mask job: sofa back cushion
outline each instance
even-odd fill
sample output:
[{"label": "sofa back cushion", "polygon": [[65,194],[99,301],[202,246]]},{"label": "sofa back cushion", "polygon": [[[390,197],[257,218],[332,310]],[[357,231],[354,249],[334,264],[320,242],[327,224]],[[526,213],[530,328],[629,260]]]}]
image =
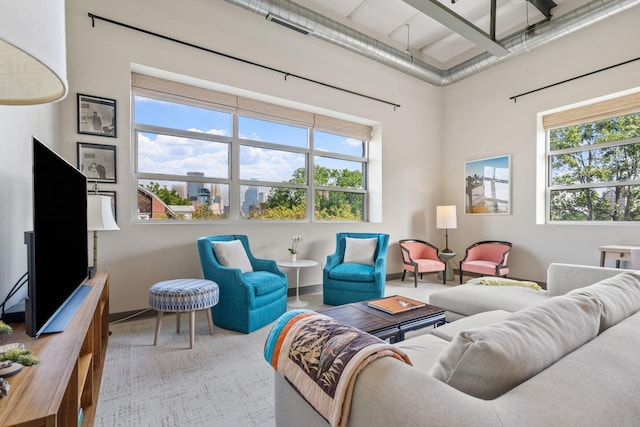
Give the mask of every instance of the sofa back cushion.
[{"label": "sofa back cushion", "polygon": [[438,379],[467,394],[486,400],[494,399],[535,375],[569,353],[595,337],[598,333],[602,308],[599,302],[592,297],[581,295],[566,295],[552,298],[541,304],[535,305],[512,314],[504,321],[482,327],[460,332],[439,356],[438,360],[429,373]]},{"label": "sofa back cushion", "polygon": [[603,280],[590,286],[573,290],[567,294],[572,294],[590,296],[599,300],[602,305],[602,310],[599,333],[616,324],[639,311],[640,311],[640,274],[628,273],[622,273],[620,274]]},{"label": "sofa back cushion", "polygon": [[605,279],[619,274],[623,272],[633,272],[630,270],[626,270],[611,268],[592,266],[558,263],[551,263],[547,270],[547,290],[550,296],[554,296],[563,295],[574,289],[588,286]]}]

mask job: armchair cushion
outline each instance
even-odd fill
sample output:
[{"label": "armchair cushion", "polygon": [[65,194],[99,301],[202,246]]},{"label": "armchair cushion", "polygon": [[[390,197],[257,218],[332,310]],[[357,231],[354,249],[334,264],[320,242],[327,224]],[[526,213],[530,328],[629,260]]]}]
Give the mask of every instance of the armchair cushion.
[{"label": "armchair cushion", "polygon": [[365,265],[357,263],[343,263],[333,268],[329,273],[329,278],[338,280],[358,282],[372,282],[374,279],[374,270],[373,266]]},{"label": "armchair cushion", "polygon": [[346,263],[351,263],[369,265],[374,266],[374,259],[378,242],[378,238],[355,238],[345,237],[345,250],[343,262]]},{"label": "armchair cushion", "polygon": [[223,241],[212,242],[213,249],[216,257],[223,266],[234,268],[239,268],[243,273],[252,272],[254,271],[241,241],[239,240],[232,240],[227,242]]},{"label": "armchair cushion", "polygon": [[281,284],[278,278],[278,276],[273,273],[266,271],[257,271],[244,274],[244,279],[249,285],[253,287],[256,296],[264,295],[276,291],[281,288]]}]

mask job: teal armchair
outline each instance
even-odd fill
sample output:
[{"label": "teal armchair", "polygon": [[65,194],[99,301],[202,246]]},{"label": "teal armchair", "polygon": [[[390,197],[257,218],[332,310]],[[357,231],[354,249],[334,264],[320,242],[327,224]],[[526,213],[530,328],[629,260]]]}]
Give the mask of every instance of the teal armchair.
[{"label": "teal armchair", "polygon": [[386,274],[386,269],[389,235],[376,233],[351,233],[343,232],[336,235],[336,252],[328,256],[326,264],[323,270],[323,300],[326,305],[338,305],[384,297]]},{"label": "teal armchair", "polygon": [[[249,333],[271,323],[286,311],[288,283],[286,274],[279,269],[275,261],[255,258],[251,252],[247,236],[243,235],[221,235],[198,238],[197,242],[204,278],[216,282],[219,288],[219,302],[211,308],[214,323],[220,327],[245,333]],[[212,245],[213,242],[230,242],[234,240],[240,240],[252,267],[253,271],[243,273],[241,269],[223,265],[217,257]]]}]

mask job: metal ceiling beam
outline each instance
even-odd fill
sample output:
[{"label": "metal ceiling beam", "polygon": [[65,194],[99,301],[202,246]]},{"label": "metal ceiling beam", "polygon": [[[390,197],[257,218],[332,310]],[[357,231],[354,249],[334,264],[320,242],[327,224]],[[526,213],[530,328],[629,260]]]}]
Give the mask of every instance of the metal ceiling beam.
[{"label": "metal ceiling beam", "polygon": [[557,5],[554,1],[550,0],[526,0],[528,1],[534,6],[543,14],[548,18],[551,18],[551,9],[557,6]]},{"label": "metal ceiling beam", "polygon": [[501,57],[508,54],[509,51],[483,31],[459,15],[447,8],[436,0],[402,0],[406,3],[474,43],[497,57]]}]

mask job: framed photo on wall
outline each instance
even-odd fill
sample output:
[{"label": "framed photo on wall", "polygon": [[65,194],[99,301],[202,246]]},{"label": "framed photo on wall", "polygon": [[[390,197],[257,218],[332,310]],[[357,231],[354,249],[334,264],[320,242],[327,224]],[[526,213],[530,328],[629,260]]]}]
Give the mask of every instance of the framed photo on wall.
[{"label": "framed photo on wall", "polygon": [[116,183],[116,147],[111,145],[91,144],[90,143],[78,142],[78,163],[77,167],[87,178],[89,182]]},{"label": "framed photo on wall", "polygon": [[465,162],[465,214],[511,214],[510,187],[510,155],[483,159]]},{"label": "framed photo on wall", "polygon": [[114,138],[117,136],[116,127],[116,101],[113,99],[103,98],[77,93],[77,132],[81,134],[87,134]]}]

